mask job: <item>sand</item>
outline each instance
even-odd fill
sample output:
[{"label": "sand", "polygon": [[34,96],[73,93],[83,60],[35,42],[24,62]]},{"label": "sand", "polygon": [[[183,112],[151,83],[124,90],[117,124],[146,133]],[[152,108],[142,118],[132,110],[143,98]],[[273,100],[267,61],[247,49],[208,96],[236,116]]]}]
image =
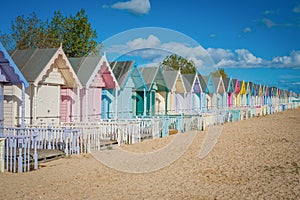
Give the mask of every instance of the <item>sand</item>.
[{"label": "sand", "polygon": [[[0,174],[0,199],[300,199],[300,109],[294,109],[271,115],[225,124],[216,144],[210,153],[202,159],[199,158],[199,152],[207,131],[197,133],[192,143],[180,158],[168,166],[156,171],[138,174],[122,172],[105,166],[91,155],[87,154],[52,161],[41,165],[39,170],[20,174],[15,174],[7,172]],[[121,148],[135,153],[160,150],[164,145],[169,144],[175,136],[166,138],[144,141],[140,143],[126,146]]]}]

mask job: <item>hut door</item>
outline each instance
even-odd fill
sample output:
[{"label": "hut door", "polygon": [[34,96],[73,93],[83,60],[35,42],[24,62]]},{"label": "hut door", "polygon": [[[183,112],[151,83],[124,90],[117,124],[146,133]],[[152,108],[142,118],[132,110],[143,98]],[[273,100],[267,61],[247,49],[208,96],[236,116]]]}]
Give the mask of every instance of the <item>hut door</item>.
[{"label": "hut door", "polygon": [[57,86],[39,85],[37,89],[36,111],[37,117],[37,123],[48,124],[56,124],[58,125],[60,121],[60,88],[61,87]]},{"label": "hut door", "polygon": [[140,91],[138,92],[136,92],[136,115],[141,115],[141,117],[144,113],[144,101],[143,96],[144,98],[144,93]]},{"label": "hut door", "polygon": [[110,118],[111,118],[112,110],[112,102],[114,97],[113,96],[111,92],[113,91],[110,92],[110,90],[103,90],[102,92],[102,96],[101,109],[102,117],[103,119]]}]

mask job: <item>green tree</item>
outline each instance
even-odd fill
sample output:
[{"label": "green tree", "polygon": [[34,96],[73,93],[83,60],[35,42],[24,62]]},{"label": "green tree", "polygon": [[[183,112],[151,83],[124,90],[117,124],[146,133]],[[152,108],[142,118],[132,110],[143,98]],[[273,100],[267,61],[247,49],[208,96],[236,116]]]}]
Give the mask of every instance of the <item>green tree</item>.
[{"label": "green tree", "polygon": [[88,22],[88,18],[86,14],[84,9],[82,9],[74,16],[71,15],[70,17],[65,19],[65,30],[62,32],[64,33],[63,38],[63,46],[70,50],[65,53],[70,57],[81,57],[86,55],[95,51],[97,44],[95,40],[97,36],[97,35],[96,31],[91,28],[91,24]]},{"label": "green tree", "polygon": [[219,68],[221,69],[216,70],[210,74],[214,77],[218,77],[222,76],[222,78],[224,78],[228,77],[224,69],[223,68]]},{"label": "green tree", "polygon": [[19,49],[38,48],[42,47],[44,42],[45,32],[44,24],[37,16],[33,11],[27,18],[23,15],[17,17],[15,21],[12,22],[12,33],[11,35],[12,41],[15,41],[15,47]]},{"label": "green tree", "polygon": [[173,54],[168,56],[162,61],[161,66],[165,69],[169,69],[180,70],[182,74],[192,74],[196,73],[196,69],[195,64],[193,61],[186,58],[184,58],[175,54]]},{"label": "green tree", "polygon": [[39,19],[35,13],[30,14],[29,17],[24,17],[24,15],[18,16],[15,21],[12,22],[12,27],[11,34],[1,34],[0,38],[6,47],[12,48],[13,46],[18,49],[47,48],[57,48],[62,43],[65,52],[68,57],[81,57],[90,54],[99,54],[101,46],[94,40],[98,37],[96,31],[92,28],[84,9],[79,10],[74,17],[72,14],[68,17],[64,17],[60,11],[56,11],[51,21],[47,20],[44,22]]}]

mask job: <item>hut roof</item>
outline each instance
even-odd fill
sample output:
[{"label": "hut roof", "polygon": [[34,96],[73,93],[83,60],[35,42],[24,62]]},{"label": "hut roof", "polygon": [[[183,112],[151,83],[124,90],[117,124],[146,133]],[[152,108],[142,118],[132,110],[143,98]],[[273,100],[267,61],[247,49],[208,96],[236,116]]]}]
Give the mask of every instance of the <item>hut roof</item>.
[{"label": "hut roof", "polygon": [[43,70],[47,64],[54,55],[58,50],[58,48],[51,48],[47,49],[35,49],[17,50],[9,51],[10,54],[12,58],[28,82],[34,82],[39,75]]},{"label": "hut roof", "polygon": [[13,84],[17,84],[24,83],[25,88],[26,87],[29,85],[27,81],[15,63],[9,54],[4,47],[0,41],[0,63],[1,69],[8,77],[6,78],[10,79],[8,81]]}]

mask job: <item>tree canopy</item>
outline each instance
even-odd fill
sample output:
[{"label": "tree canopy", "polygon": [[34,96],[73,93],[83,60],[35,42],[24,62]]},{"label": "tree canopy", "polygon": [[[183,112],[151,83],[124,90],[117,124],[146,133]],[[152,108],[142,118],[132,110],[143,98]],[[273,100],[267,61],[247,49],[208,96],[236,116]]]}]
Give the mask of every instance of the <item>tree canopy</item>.
[{"label": "tree canopy", "polygon": [[81,57],[93,53],[99,53],[99,46],[95,40],[97,36],[96,30],[92,28],[84,9],[79,10],[74,17],[72,14],[68,17],[63,16],[59,10],[55,12],[53,18],[50,20],[43,21],[37,17],[36,13],[32,13],[26,17],[23,15],[17,17],[15,21],[12,21],[11,34],[6,34],[8,33],[1,34],[0,38],[4,46],[8,47],[10,49],[16,48],[19,49],[48,48],[58,48],[62,42],[65,52],[68,57]]},{"label": "tree canopy", "polygon": [[194,74],[196,73],[196,69],[195,64],[193,61],[186,58],[184,58],[175,54],[173,54],[168,56],[162,61],[161,65],[164,69],[168,69],[179,70],[180,68],[181,73],[184,74]]},{"label": "tree canopy", "polygon": [[222,78],[227,78],[228,77],[224,69],[223,68],[219,68],[221,69],[218,69],[211,73],[212,76],[214,77],[218,77],[222,76]]}]

